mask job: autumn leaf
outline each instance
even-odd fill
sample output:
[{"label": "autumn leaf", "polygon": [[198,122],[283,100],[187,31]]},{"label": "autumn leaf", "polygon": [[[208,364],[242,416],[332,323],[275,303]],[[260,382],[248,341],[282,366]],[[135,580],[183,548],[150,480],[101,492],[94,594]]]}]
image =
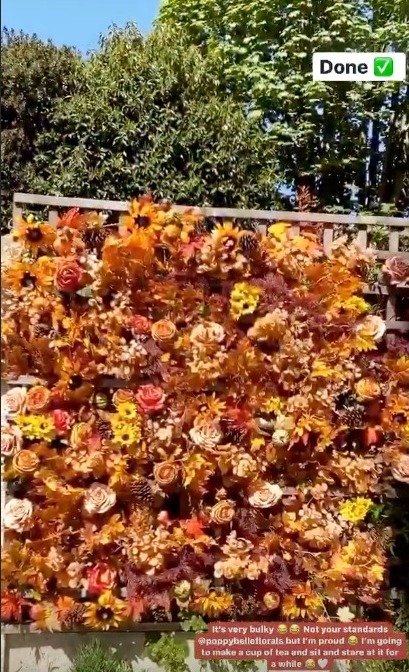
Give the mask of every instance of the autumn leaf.
[{"label": "autumn leaf", "polygon": [[58,619],[61,623],[65,622],[70,613],[75,605],[76,604],[74,599],[68,596],[60,596],[56,602],[56,607]]},{"label": "autumn leaf", "polygon": [[22,610],[24,602],[20,596],[16,593],[9,591],[3,591],[1,597],[1,619],[6,622],[13,621],[21,622],[22,614]]},{"label": "autumn leaf", "polygon": [[131,618],[134,622],[139,622],[146,610],[146,604],[144,598],[138,595],[134,595],[127,598],[127,616]]},{"label": "autumn leaf", "polygon": [[181,527],[185,533],[191,537],[196,538],[203,536],[203,523],[194,515],[192,518],[181,522]]},{"label": "autumn leaf", "polygon": [[273,224],[268,227],[268,233],[275,238],[280,241],[284,240],[287,236],[288,231],[291,227],[291,224],[284,222],[278,222]]}]

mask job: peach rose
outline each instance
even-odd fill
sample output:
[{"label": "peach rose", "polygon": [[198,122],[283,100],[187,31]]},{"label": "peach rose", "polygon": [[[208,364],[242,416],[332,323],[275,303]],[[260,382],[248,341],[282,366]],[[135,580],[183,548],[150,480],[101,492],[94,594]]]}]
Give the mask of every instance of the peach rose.
[{"label": "peach rose", "polygon": [[193,328],[190,334],[190,342],[194,347],[201,348],[214,344],[219,344],[225,339],[225,332],[223,326],[214,322],[200,323]]},{"label": "peach rose", "polygon": [[3,521],[5,529],[13,530],[20,533],[27,531],[33,526],[33,505],[29,499],[18,499],[12,498],[6,504],[3,513]]},{"label": "peach rose", "polygon": [[130,317],[127,323],[128,328],[131,330],[132,334],[135,338],[141,335],[146,335],[150,333],[152,325],[151,321],[147,318],[143,316],[139,315],[134,316]]},{"label": "peach rose", "polygon": [[379,397],[381,393],[381,388],[379,384],[374,379],[368,378],[363,378],[357,382],[355,386],[355,391],[360,400],[364,401],[368,401],[373,400]]},{"label": "peach rose", "polygon": [[33,451],[29,450],[21,450],[13,457],[13,468],[16,473],[23,475],[33,473],[38,468],[39,464],[39,459],[37,455]]},{"label": "peach rose", "polygon": [[359,322],[356,327],[356,331],[359,333],[360,332],[371,337],[376,341],[380,341],[382,338],[386,330],[386,325],[384,320],[380,317],[376,315],[367,315],[364,319]]},{"label": "peach rose", "polygon": [[394,478],[398,481],[409,485],[409,455],[402,455],[396,459],[392,465],[392,474]]},{"label": "peach rose", "polygon": [[278,607],[280,603],[280,597],[277,593],[273,592],[267,592],[263,597],[263,602],[267,609],[268,609],[272,611],[278,608]]},{"label": "peach rose", "polygon": [[89,515],[99,514],[103,514],[110,510],[116,504],[116,494],[114,490],[105,485],[97,483],[93,483],[89,488],[84,497],[84,509]]},{"label": "peach rose", "polygon": [[5,457],[11,457],[17,453],[21,449],[22,441],[22,434],[19,428],[15,426],[10,426],[6,425],[1,427],[1,454]]},{"label": "peach rose", "polygon": [[153,471],[153,475],[158,485],[164,487],[173,484],[177,480],[179,472],[178,467],[174,463],[170,462],[163,462],[155,464]]},{"label": "peach rose", "polygon": [[159,411],[163,408],[166,396],[162,388],[151,384],[147,384],[139,387],[135,395],[136,400],[141,410],[146,413],[151,413]]},{"label": "peach rose", "polygon": [[204,449],[211,450],[215,448],[220,442],[223,436],[219,423],[216,421],[210,421],[200,418],[195,421],[193,428],[189,432],[191,440],[198,446]]},{"label": "peach rose", "polygon": [[38,385],[39,386],[34,386],[28,390],[26,397],[26,408],[29,413],[38,413],[43,411],[48,405],[51,395],[50,391],[44,386]]},{"label": "peach rose", "polygon": [[218,525],[229,524],[233,519],[235,514],[234,503],[228,500],[221,500],[212,507],[210,511],[210,517],[211,521]]},{"label": "peach rose", "polygon": [[401,254],[397,254],[387,259],[382,269],[383,273],[388,277],[390,284],[394,285],[405,284],[409,282],[409,261]]},{"label": "peach rose", "polygon": [[269,508],[275,505],[283,497],[283,492],[278,484],[273,484],[263,481],[257,481],[250,485],[248,492],[248,500],[251,506],[255,508]]},{"label": "peach rose", "polygon": [[113,405],[117,406],[123,403],[135,402],[135,400],[133,391],[129,389],[117,389],[113,395],[112,399]]},{"label": "peach rose", "polygon": [[152,338],[156,341],[165,343],[172,340],[175,336],[177,331],[176,327],[173,322],[167,319],[163,319],[154,323],[151,328],[151,332]]},{"label": "peach rose", "polygon": [[82,580],[83,566],[81,563],[75,562],[71,562],[68,566],[66,570],[68,577],[68,587],[74,590],[79,588]]},{"label": "peach rose", "polygon": [[16,387],[8,390],[5,395],[2,396],[1,401],[1,406],[2,414],[5,414],[7,417],[12,418],[23,413],[25,408],[25,401],[27,392],[26,388],[20,387]]}]

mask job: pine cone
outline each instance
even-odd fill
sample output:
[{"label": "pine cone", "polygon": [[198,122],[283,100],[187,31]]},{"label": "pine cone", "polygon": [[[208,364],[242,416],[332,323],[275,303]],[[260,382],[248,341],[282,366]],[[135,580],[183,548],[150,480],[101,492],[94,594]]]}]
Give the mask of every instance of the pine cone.
[{"label": "pine cone", "polygon": [[102,438],[106,439],[110,439],[112,436],[112,428],[110,422],[98,417],[95,423],[98,433],[101,437]]},{"label": "pine cone", "polygon": [[255,252],[259,246],[259,241],[256,234],[250,231],[246,231],[241,235],[240,240],[240,246],[244,254],[248,256]]},{"label": "pine cone", "polygon": [[70,612],[65,619],[64,623],[67,625],[74,625],[82,623],[84,615],[86,610],[86,606],[81,603],[77,603]]},{"label": "pine cone", "polygon": [[45,324],[38,324],[33,327],[33,336],[36,338],[50,337],[51,331],[51,327]]},{"label": "pine cone", "polygon": [[151,486],[148,480],[143,478],[141,478],[133,481],[130,486],[130,491],[137,501],[148,504],[152,504],[153,500],[153,494]]},{"label": "pine cone", "polygon": [[353,406],[345,409],[340,413],[341,421],[349,427],[353,428],[357,428],[362,426],[363,421],[364,417],[364,408],[360,406]]},{"label": "pine cone", "polygon": [[235,612],[239,618],[254,618],[259,614],[260,610],[260,604],[256,597],[252,595],[246,596],[238,596],[236,604]]},{"label": "pine cone", "polygon": [[105,228],[97,228],[93,227],[85,230],[83,234],[83,239],[87,247],[91,249],[100,249],[102,246],[108,234],[108,230]]},{"label": "pine cone", "polygon": [[169,622],[169,617],[167,611],[162,607],[151,608],[150,613],[151,617],[153,621],[158,623]]}]

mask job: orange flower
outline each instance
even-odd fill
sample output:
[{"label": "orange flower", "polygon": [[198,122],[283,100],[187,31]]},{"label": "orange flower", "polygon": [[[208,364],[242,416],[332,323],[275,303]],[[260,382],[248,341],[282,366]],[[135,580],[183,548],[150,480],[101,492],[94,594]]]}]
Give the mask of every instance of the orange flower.
[{"label": "orange flower", "polygon": [[129,389],[117,389],[113,395],[112,399],[113,405],[117,406],[125,403],[134,402],[135,399],[133,391]]},{"label": "orange flower", "polygon": [[117,577],[117,571],[106,563],[99,562],[89,569],[87,576],[87,592],[91,595],[99,595],[104,592],[113,590]]},{"label": "orange flower", "polygon": [[211,508],[210,513],[210,517],[211,521],[218,525],[228,524],[233,520],[235,513],[234,505],[231,501],[227,500],[223,500],[218,502]]},{"label": "orange flower", "polygon": [[23,243],[24,247],[34,253],[38,253],[40,251],[46,251],[51,248],[56,236],[55,230],[48,224],[44,222],[35,222],[33,216],[29,215],[26,220],[20,217],[15,231],[13,231],[13,239],[22,243]]},{"label": "orange flower", "polygon": [[381,393],[381,388],[379,384],[374,379],[370,378],[363,378],[356,383],[355,388],[356,393],[359,399],[363,401],[369,401],[375,399],[379,397]]},{"label": "orange flower", "polygon": [[118,628],[125,616],[126,610],[126,603],[114,597],[112,593],[109,591],[103,593],[94,604],[88,602],[84,618],[84,622],[86,626],[96,630],[106,631],[112,628]]},{"label": "orange flower", "polygon": [[152,338],[156,341],[161,343],[165,343],[173,340],[176,334],[177,330],[175,325],[170,320],[166,319],[162,319],[152,325],[151,332]]},{"label": "orange flower", "polygon": [[21,450],[13,457],[13,468],[16,473],[22,475],[29,474],[35,472],[39,465],[39,459],[37,455],[33,451],[29,450]]},{"label": "orange flower", "polygon": [[154,465],[153,474],[154,477],[159,486],[164,487],[171,485],[177,481],[179,472],[178,466],[173,463],[169,462],[162,462]]},{"label": "orange flower", "polygon": [[324,606],[321,597],[312,590],[310,582],[308,581],[304,584],[298,584],[294,586],[290,595],[284,595],[282,602],[282,613],[283,617],[297,620],[301,618],[316,619],[320,617],[324,611]]},{"label": "orange flower", "polygon": [[26,408],[29,413],[40,413],[46,409],[50,400],[51,393],[46,387],[41,385],[37,385],[29,389],[26,396]]}]

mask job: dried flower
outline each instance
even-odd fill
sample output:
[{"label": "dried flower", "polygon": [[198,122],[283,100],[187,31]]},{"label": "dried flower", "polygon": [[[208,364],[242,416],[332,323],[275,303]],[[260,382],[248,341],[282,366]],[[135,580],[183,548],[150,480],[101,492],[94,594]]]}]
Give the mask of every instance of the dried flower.
[{"label": "dried flower", "polygon": [[250,505],[255,508],[269,508],[275,505],[282,498],[283,494],[279,485],[261,481],[256,481],[251,483],[248,490],[248,500]]},{"label": "dried flower", "polygon": [[107,486],[98,483],[94,483],[89,488],[84,497],[84,509],[89,515],[99,514],[103,514],[110,510],[115,505],[116,499],[116,492]]},{"label": "dried flower", "polygon": [[55,278],[55,283],[58,290],[65,293],[70,293],[78,291],[84,285],[84,272],[80,265],[75,261],[62,260],[59,266]]},{"label": "dried flower", "polygon": [[409,263],[406,258],[402,255],[394,255],[388,258],[382,268],[383,273],[387,276],[389,280],[392,285],[405,284],[409,281]]},{"label": "dried flower", "polygon": [[33,451],[29,450],[20,450],[13,458],[13,467],[14,471],[18,474],[24,475],[32,473],[38,468],[39,463],[39,459],[37,455]]},{"label": "dried flower", "polygon": [[12,498],[5,504],[3,515],[3,521],[5,529],[13,530],[17,532],[24,532],[30,529],[33,524],[33,504],[27,499],[16,499]]},{"label": "dried flower", "polygon": [[409,484],[409,455],[401,455],[392,463],[392,474],[395,479],[403,483]]},{"label": "dried flower", "polygon": [[177,332],[175,325],[171,321],[166,319],[162,319],[154,323],[151,328],[151,332],[152,338],[156,341],[160,343],[165,343],[173,340]]},{"label": "dried flower", "polygon": [[357,523],[363,520],[366,516],[372,506],[372,501],[369,499],[359,497],[357,499],[344,502],[340,507],[339,510],[341,517],[345,520],[353,523]]},{"label": "dried flower", "polygon": [[9,389],[2,397],[1,400],[2,413],[3,413],[10,418],[12,418],[23,413],[25,406],[25,401],[27,393],[26,388],[17,387]]},{"label": "dried flower", "polygon": [[11,457],[17,453],[21,449],[22,443],[22,434],[18,427],[5,425],[1,427],[1,452],[2,456],[7,457]]},{"label": "dried flower", "polygon": [[146,413],[153,413],[162,409],[165,402],[165,394],[161,388],[153,385],[142,385],[137,391],[135,396],[138,404],[142,411]]},{"label": "dried flower", "polygon": [[30,413],[39,413],[43,411],[47,408],[51,395],[50,391],[44,386],[39,385],[33,387],[28,390],[25,401],[27,411]]},{"label": "dried flower", "polygon": [[234,506],[232,502],[228,500],[221,500],[214,505],[211,509],[209,514],[211,521],[218,525],[229,524],[233,519],[235,512]]},{"label": "dried flower", "polygon": [[168,462],[164,462],[155,464],[153,471],[153,475],[155,480],[159,486],[164,487],[171,485],[177,481],[179,473],[179,469],[174,463]]}]

